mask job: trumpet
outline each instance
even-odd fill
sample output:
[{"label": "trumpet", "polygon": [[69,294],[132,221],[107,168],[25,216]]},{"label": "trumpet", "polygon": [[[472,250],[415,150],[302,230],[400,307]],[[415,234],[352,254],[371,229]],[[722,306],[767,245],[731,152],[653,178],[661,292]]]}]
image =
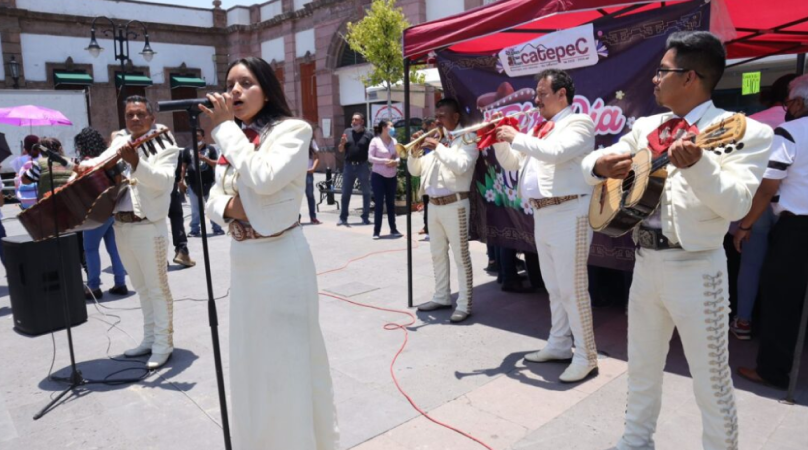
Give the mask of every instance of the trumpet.
[{"label": "trumpet", "polygon": [[424,140],[428,137],[433,137],[442,140],[444,134],[442,128],[438,127],[425,133],[421,136],[406,145],[398,143],[396,145],[396,151],[401,159],[407,159],[411,152],[413,158],[420,158],[423,154],[423,150],[420,148]]},{"label": "trumpet", "polygon": [[[474,140],[467,140],[465,135],[471,133],[476,133],[477,131],[488,127],[494,125],[500,121],[502,117],[491,120],[467,127],[447,132],[446,137],[452,141],[459,137],[463,137],[463,142],[467,144],[479,142],[480,138],[479,136],[475,136]],[[514,118],[523,115],[539,112],[540,108],[535,107],[528,110],[511,114],[504,117],[510,117]]]}]

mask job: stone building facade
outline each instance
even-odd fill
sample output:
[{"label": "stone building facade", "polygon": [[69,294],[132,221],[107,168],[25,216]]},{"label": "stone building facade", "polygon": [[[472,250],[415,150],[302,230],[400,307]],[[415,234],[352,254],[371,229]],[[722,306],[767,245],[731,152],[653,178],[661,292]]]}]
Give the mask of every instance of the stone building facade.
[{"label": "stone building facade", "polygon": [[[225,72],[230,61],[247,56],[259,56],[270,62],[283,84],[285,93],[294,113],[316,125],[316,137],[321,147],[332,148],[354,111],[366,111],[364,89],[358,78],[370,69],[343,41],[348,22],[361,20],[370,0],[272,0],[247,7],[237,6],[224,11],[219,0],[212,1],[209,8],[191,8],[124,0],[0,0],[0,46],[4,63],[0,71],[0,89],[11,89],[14,85],[8,65],[12,57],[21,67],[18,83],[20,89],[86,89],[91,125],[106,135],[121,126],[118,80],[122,70],[110,35],[102,32],[111,26],[101,18],[96,23],[97,40],[105,49],[97,59],[84,50],[90,42],[90,30],[95,16],[107,16],[120,26],[129,22],[129,59],[126,66],[127,82],[125,95],[144,94],[151,102],[202,97],[207,93],[223,90]],[[414,24],[458,13],[483,4],[483,0],[398,0],[410,23]],[[179,138],[186,142],[183,131],[189,128],[183,114],[158,113],[158,121],[174,128]],[[66,74],[87,74],[93,79],[85,86],[60,83]],[[148,31],[151,47],[157,54],[148,62],[139,53],[144,44],[144,31]],[[432,100],[427,102],[424,114],[430,113]],[[129,83],[141,83],[149,86],[134,86]]]}]

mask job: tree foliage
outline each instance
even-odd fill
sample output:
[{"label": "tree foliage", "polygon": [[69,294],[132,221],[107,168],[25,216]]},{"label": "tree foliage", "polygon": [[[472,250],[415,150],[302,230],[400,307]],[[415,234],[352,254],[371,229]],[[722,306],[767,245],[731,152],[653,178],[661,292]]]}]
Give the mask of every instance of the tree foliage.
[{"label": "tree foliage", "polygon": [[[366,76],[361,78],[365,86],[385,84],[388,89],[404,77],[404,70],[402,44],[403,30],[410,26],[401,8],[395,6],[395,0],[373,0],[370,9],[361,21],[347,24],[348,33],[346,39],[351,49],[359,53],[373,66],[373,70]],[[422,83],[424,78],[417,73],[415,67],[411,67],[410,78],[413,83]]]}]

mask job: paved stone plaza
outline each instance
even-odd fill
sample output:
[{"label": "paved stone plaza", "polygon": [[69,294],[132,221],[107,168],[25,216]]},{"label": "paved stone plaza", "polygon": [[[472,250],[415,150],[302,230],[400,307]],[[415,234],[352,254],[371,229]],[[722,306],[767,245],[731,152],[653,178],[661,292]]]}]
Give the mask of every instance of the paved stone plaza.
[{"label": "paved stone plaza", "polygon": [[[612,448],[621,435],[626,401],[626,318],[622,307],[595,309],[594,323],[600,358],[600,376],[579,385],[561,385],[557,380],[564,364],[524,364],[522,356],[543,346],[550,324],[546,294],[505,294],[483,269],[486,263],[485,245],[471,244],[474,273],[474,316],[458,326],[449,324],[449,310],[416,314],[416,323],[409,328],[409,342],[394,368],[400,384],[418,405],[435,417],[475,436],[497,450],[585,449],[604,450]],[[0,287],[0,449],[28,450],[63,449],[224,449],[210,333],[201,239],[189,238],[191,254],[198,266],[182,270],[172,264],[169,279],[174,297],[175,353],[167,365],[141,383],[115,386],[95,385],[83,387],[37,422],[31,417],[64,387],[46,379],[55,348],[55,374],[68,374],[69,362],[66,332],[30,337],[14,332],[7,283]],[[408,316],[359,307],[322,295],[320,317],[330,357],[343,450],[482,449],[480,445],[421,417],[397,390],[390,375],[390,362],[405,338],[401,330],[385,331],[388,322],[407,323]],[[336,227],[336,206],[324,206],[319,216],[324,224],[304,227],[319,273],[334,269],[371,252],[389,250],[351,263],[346,269],[319,276],[319,289],[379,307],[406,309],[406,238],[371,240],[372,226]],[[784,393],[750,384],[736,376],[741,450],[795,450],[808,448],[805,432],[808,421],[808,367],[805,363],[796,407],[779,403]],[[106,293],[99,308],[88,302],[89,321],[72,329],[77,361],[85,377],[98,378],[139,364],[109,360],[140,341],[142,320],[136,293],[122,299]],[[700,449],[701,424],[680,342],[674,337],[665,375],[663,405],[657,433],[657,450]],[[228,369],[229,237],[220,236],[209,239],[214,291],[217,298],[225,373]],[[414,253],[414,303],[430,299],[433,281],[428,242],[416,242]],[[731,366],[753,365],[757,342],[741,342],[730,338]],[[15,218],[17,205],[2,207],[8,236],[24,232]],[[111,288],[112,276],[107,255],[102,249],[103,289]],[[414,216],[413,231],[421,229],[422,216]],[[135,376],[143,372],[134,369],[121,376]],[[399,217],[399,229],[405,231],[404,217]]]}]

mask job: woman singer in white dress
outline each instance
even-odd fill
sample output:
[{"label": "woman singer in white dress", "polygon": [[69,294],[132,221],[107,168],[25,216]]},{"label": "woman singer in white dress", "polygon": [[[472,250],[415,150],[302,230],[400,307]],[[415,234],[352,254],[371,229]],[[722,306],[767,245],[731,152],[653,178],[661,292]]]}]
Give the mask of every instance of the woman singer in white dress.
[{"label": "woman singer in white dress", "polygon": [[211,190],[205,210],[212,220],[229,228],[231,238],[230,381],[232,405],[232,433],[234,448],[241,450],[334,450],[338,438],[329,365],[318,317],[318,292],[315,268],[310,249],[297,220],[305,190],[308,153],[312,130],[306,122],[293,119],[279,82],[269,64],[259,58],[249,57],[232,62],[227,72],[226,94],[208,94],[213,108],[200,107],[211,120],[214,128],[212,134],[222,153],[217,171],[222,175]]}]

